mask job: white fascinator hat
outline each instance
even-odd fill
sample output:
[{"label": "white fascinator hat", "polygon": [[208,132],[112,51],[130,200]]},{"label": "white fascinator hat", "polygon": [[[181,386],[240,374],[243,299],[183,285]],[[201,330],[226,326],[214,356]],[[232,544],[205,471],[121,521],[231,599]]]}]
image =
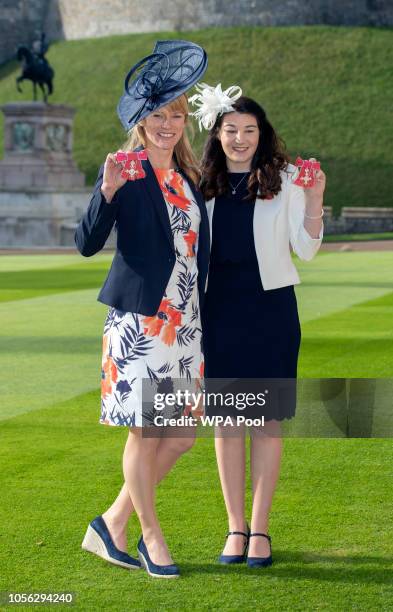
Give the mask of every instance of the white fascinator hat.
[{"label": "white fascinator hat", "polygon": [[215,123],[218,116],[235,110],[232,105],[242,96],[242,91],[240,87],[236,85],[230,87],[223,91],[220,82],[216,87],[210,86],[204,83],[199,83],[194,86],[198,92],[187,100],[198,109],[189,114],[198,120],[200,132],[203,126],[206,130],[211,130]]}]

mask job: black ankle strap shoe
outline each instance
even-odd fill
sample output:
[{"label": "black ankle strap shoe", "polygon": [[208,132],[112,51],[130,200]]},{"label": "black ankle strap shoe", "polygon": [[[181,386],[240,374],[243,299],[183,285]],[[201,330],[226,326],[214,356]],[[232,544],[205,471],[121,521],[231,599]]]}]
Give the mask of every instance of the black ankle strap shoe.
[{"label": "black ankle strap shoe", "polygon": [[252,568],[265,567],[272,565],[273,561],[272,557],[271,538],[269,535],[261,532],[253,532],[255,533],[250,533],[249,537],[253,537],[258,536],[264,537],[268,539],[270,546],[270,555],[267,557],[247,557],[247,565]]},{"label": "black ankle strap shoe", "polygon": [[234,564],[243,563],[246,559],[246,557],[248,546],[250,531],[248,524],[247,527],[247,532],[239,531],[231,531],[226,534],[226,539],[232,535],[239,535],[243,536],[246,540],[244,546],[243,555],[220,555],[218,562],[222,564]]}]

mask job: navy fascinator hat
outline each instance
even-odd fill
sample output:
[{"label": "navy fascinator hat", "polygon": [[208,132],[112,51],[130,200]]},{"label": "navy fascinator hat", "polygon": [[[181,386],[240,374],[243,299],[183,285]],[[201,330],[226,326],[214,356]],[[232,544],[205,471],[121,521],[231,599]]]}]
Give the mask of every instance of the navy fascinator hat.
[{"label": "navy fascinator hat", "polygon": [[191,88],[200,78],[206,70],[208,61],[206,52],[203,48],[192,42],[179,40],[157,41],[152,54],[145,57],[132,67],[125,78],[125,91],[120,100],[117,107],[117,112],[124,129],[128,132],[134,125],[154,111],[168,104]]}]

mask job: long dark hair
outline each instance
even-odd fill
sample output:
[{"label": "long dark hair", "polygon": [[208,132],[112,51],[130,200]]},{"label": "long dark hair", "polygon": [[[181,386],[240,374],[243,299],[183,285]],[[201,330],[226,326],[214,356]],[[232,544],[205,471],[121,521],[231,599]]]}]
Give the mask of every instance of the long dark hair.
[{"label": "long dark hair", "polygon": [[[264,110],[257,102],[250,98],[242,96],[232,106],[235,112],[252,114],[256,119],[260,133],[258,146],[251,162],[251,172],[248,181],[248,195],[246,199],[254,199],[258,197],[270,199],[281,191],[281,180],[280,171],[285,170],[289,161],[289,156],[286,150],[285,145],[268,120]],[[225,154],[218,136],[225,114],[218,116],[205,144],[201,165],[202,178],[201,183],[201,190],[206,200],[222,195],[228,192],[230,188]]]}]

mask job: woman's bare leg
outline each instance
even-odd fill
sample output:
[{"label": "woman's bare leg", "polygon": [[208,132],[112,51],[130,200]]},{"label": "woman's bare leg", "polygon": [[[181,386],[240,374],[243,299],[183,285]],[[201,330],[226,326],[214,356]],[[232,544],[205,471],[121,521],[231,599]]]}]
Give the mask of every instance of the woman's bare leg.
[{"label": "woman's bare leg", "polygon": [[155,437],[144,437],[141,428],[131,428],[124,451],[123,460],[123,475],[135,510],[138,516],[146,546],[153,562],[162,565],[173,563],[161,530],[155,507],[155,494],[157,479],[157,451],[160,439]]},{"label": "woman's bare leg", "polygon": [[[109,530],[116,547],[125,552],[127,551],[127,524],[130,517],[134,510],[134,506],[131,499],[127,485],[124,483],[117,497],[111,506],[102,515]],[[181,455],[189,450],[193,445],[195,441],[195,437],[190,437],[190,428],[187,428],[187,435],[181,436],[181,430],[179,427],[176,432],[176,437],[162,437],[159,441],[156,453],[156,465],[157,483],[161,481],[170,470]]]},{"label": "woman's bare leg", "polygon": [[[279,475],[282,450],[282,441],[279,421],[267,421],[263,428],[263,432],[259,429],[251,428],[251,475],[253,491],[253,502],[251,526],[251,532],[260,532],[268,534],[269,524],[269,515],[276,486]],[[271,553],[268,540],[262,537],[254,537],[250,539],[248,556],[253,557],[267,557]]]},{"label": "woman's bare leg", "polygon": [[[245,517],[245,431],[244,427],[237,427],[216,427],[215,445],[216,455],[219,474],[228,517],[228,521],[229,531],[245,531],[246,524]],[[241,555],[244,549],[245,539],[239,536],[229,536],[226,541],[222,554],[229,555]],[[229,429],[231,430],[231,435],[227,434]],[[232,434],[236,431],[236,435]]]}]

